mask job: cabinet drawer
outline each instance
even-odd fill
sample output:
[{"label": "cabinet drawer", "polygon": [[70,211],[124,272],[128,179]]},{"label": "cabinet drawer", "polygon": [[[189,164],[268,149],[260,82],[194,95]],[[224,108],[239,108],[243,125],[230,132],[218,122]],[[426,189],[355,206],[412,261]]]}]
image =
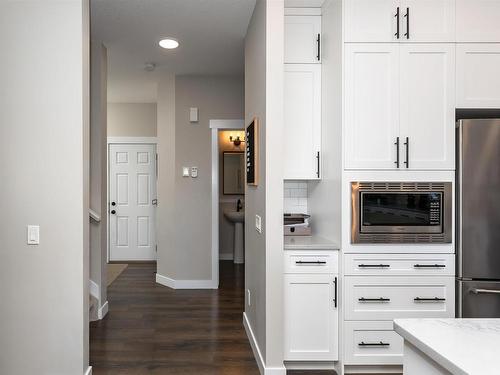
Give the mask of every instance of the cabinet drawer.
[{"label": "cabinet drawer", "polygon": [[403,363],[403,338],[393,330],[393,324],[391,321],[377,322],[345,322],[345,338],[344,342],[345,354],[345,363],[349,365],[376,365],[380,364],[387,365],[399,365]]},{"label": "cabinet drawer", "polygon": [[285,258],[284,273],[319,273],[338,274],[338,253],[334,251],[316,251],[306,250],[302,251],[296,250],[298,251],[285,251]]},{"label": "cabinet drawer", "polygon": [[358,277],[346,276],[345,281],[345,320],[391,320],[397,318],[449,318],[454,317],[454,292],[455,286],[454,277]]},{"label": "cabinet drawer", "polygon": [[396,254],[392,255],[384,254],[346,254],[344,257],[345,275],[360,276],[364,275],[407,276],[455,276],[455,258],[454,254]]}]

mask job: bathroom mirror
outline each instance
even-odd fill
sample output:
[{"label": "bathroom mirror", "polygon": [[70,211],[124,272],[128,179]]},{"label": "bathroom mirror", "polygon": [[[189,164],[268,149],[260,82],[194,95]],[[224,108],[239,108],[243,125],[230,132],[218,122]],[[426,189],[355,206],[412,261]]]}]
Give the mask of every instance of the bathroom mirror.
[{"label": "bathroom mirror", "polygon": [[245,167],[244,152],[234,151],[224,151],[223,154],[223,194],[228,195],[240,195],[244,194],[244,175]]}]

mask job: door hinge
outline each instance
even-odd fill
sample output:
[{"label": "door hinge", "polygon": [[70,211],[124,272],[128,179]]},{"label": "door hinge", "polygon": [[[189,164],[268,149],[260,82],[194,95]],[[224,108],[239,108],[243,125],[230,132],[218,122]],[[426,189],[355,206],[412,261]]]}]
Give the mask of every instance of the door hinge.
[{"label": "door hinge", "polygon": [[155,156],[155,169],[156,177],[158,177],[158,153],[156,153]]}]

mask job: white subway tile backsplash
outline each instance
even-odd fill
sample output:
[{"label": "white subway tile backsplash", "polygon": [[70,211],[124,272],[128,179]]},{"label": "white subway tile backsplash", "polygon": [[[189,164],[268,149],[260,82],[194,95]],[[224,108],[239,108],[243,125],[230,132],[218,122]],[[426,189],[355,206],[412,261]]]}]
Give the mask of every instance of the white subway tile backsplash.
[{"label": "white subway tile backsplash", "polygon": [[285,181],[284,186],[284,209],[285,213],[308,213],[308,197],[307,182],[295,181]]}]

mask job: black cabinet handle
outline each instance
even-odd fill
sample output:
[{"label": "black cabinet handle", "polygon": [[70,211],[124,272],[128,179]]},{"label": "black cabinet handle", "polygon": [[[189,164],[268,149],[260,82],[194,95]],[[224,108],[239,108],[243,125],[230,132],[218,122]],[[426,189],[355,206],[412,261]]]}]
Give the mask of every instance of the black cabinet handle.
[{"label": "black cabinet handle", "polygon": [[335,277],[333,282],[334,284],[334,307],[337,308],[337,299],[338,297],[337,292],[338,294],[337,289],[337,277]]},{"label": "black cabinet handle", "polygon": [[410,37],[410,20],[409,22],[410,15],[409,8],[407,8],[407,11],[404,17],[406,17],[407,30],[405,34],[404,35],[408,40]]},{"label": "black cabinet handle", "polygon": [[414,264],[414,268],[444,268],[447,266],[440,264]]},{"label": "black cabinet handle", "polygon": [[321,44],[321,39],[320,34],[317,34],[317,60],[320,61]]},{"label": "black cabinet handle", "polygon": [[396,151],[397,159],[394,163],[396,164],[397,168],[400,168],[400,138],[398,137],[397,136],[396,141],[394,144],[396,147]]},{"label": "black cabinet handle", "polygon": [[299,264],[326,264],[326,261],[297,261],[294,263]]},{"label": "black cabinet handle", "polygon": [[115,210],[111,210],[111,212],[109,212],[113,215],[117,213],[116,212]]},{"label": "black cabinet handle", "polygon": [[113,206],[116,206],[116,202],[112,201],[114,202],[111,202],[112,207]]},{"label": "black cabinet handle", "polygon": [[446,299],[444,298],[435,297],[433,298],[425,298],[417,297],[413,299],[415,300],[413,301],[418,302],[439,302],[446,301]]},{"label": "black cabinet handle", "polygon": [[360,264],[359,263],[358,268],[390,268],[390,265],[388,264]]},{"label": "black cabinet handle", "polygon": [[378,298],[366,298],[362,297],[357,300],[360,302],[389,302],[390,300],[390,298],[386,298],[382,297]]},{"label": "black cabinet handle", "polygon": [[406,166],[406,168],[409,168],[409,137],[406,137],[406,140],[404,144],[406,148],[406,158],[404,162],[404,163]]},{"label": "black cabinet handle", "polygon": [[317,171],[316,173],[318,178],[320,178],[320,152],[318,151],[316,156],[317,162]]},{"label": "black cabinet handle", "polygon": [[400,37],[400,7],[397,7],[397,11],[395,15],[396,20],[397,24],[396,30],[397,28],[397,30],[395,35],[398,40]]},{"label": "black cabinet handle", "polygon": [[390,346],[390,343],[386,343],[381,341],[377,343],[366,343],[362,341],[363,342],[358,343],[358,346],[363,347],[372,347],[377,346],[382,347],[386,347]]}]

